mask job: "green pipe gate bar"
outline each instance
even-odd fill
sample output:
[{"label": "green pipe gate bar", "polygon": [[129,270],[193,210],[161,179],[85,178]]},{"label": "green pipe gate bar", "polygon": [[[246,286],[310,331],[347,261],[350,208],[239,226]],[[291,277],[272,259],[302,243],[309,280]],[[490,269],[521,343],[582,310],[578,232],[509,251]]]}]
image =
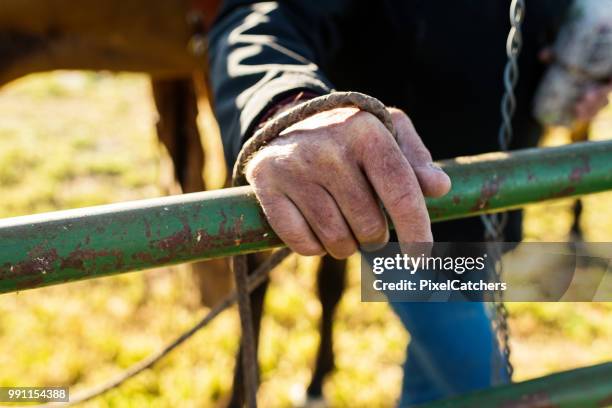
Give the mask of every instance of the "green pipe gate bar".
[{"label": "green pipe gate bar", "polygon": [[[282,246],[281,242],[269,226],[249,186],[48,213],[0,220],[0,293],[16,291],[160,266],[266,250]],[[522,150],[509,153],[494,153],[445,161],[440,163],[453,182],[452,191],[443,198],[426,200],[432,222],[515,208],[529,203],[612,190],[612,141],[582,143],[552,148]]]},{"label": "green pipe gate bar", "polygon": [[558,373],[528,381],[495,387],[489,389],[419,406],[418,408],[573,408],[599,408],[612,407],[612,363],[605,363],[599,365]]}]

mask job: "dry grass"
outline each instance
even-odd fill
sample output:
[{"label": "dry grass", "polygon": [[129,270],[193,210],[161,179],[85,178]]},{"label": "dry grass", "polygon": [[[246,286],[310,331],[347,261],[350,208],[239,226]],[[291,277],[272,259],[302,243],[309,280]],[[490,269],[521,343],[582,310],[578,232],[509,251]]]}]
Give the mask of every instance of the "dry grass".
[{"label": "dry grass", "polygon": [[[159,157],[163,154],[154,135],[154,113],[147,79],[141,76],[65,72],[32,76],[0,91],[0,216],[9,216],[162,195],[156,183],[160,175]],[[126,275],[0,296],[0,367],[0,386],[70,385],[72,393],[96,384],[152,352],[198,319],[206,311],[198,305],[189,271],[181,267]],[[398,394],[402,374],[400,369],[408,336],[385,303],[360,303],[358,270],[353,259],[348,288],[342,300],[335,326],[338,370],[328,379],[324,393],[333,406],[391,406]],[[263,383],[260,397],[263,406],[288,406],[300,399],[309,380],[318,340],[317,325],[321,309],[314,294],[313,260],[292,258],[275,272],[266,305],[261,352]],[[152,371],[147,372],[100,399],[86,405],[93,407],[160,407],[217,406],[225,400],[230,387],[238,328],[236,311],[226,312]],[[612,304],[511,304],[514,357],[518,380],[551,372],[612,359]],[[570,218],[568,201],[529,208],[526,226],[528,239],[566,240]],[[584,228],[590,240],[612,241],[612,194],[603,194],[585,199]],[[612,115],[602,117],[596,126],[596,137],[610,137]],[[218,163],[208,169],[207,174],[218,181],[223,179]]]}]

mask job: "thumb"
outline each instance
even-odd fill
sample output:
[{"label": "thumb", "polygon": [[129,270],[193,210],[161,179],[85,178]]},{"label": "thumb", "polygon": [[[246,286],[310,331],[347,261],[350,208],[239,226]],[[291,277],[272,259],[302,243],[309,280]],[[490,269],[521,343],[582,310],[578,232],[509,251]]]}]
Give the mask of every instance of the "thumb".
[{"label": "thumb", "polygon": [[449,193],[451,186],[451,181],[447,174],[438,166],[433,161],[430,152],[425,146],[415,129],[411,121],[405,113],[398,109],[393,108],[389,109],[397,135],[400,149],[411,165],[418,179],[423,194],[428,197],[439,197]]}]

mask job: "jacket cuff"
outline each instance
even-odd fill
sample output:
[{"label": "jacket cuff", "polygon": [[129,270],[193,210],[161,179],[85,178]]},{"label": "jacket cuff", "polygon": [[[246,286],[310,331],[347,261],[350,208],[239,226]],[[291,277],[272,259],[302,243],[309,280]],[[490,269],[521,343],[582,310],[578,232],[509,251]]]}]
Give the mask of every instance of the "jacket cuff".
[{"label": "jacket cuff", "polygon": [[232,148],[232,156],[235,161],[242,146],[253,134],[264,118],[269,118],[268,114],[280,103],[282,103],[288,97],[297,95],[301,92],[307,93],[313,96],[319,96],[329,93],[333,90],[331,85],[318,79],[306,75],[290,73],[292,74],[285,74],[268,82],[255,92],[246,103],[240,114],[240,120],[241,136],[239,140],[235,138],[235,142]]},{"label": "jacket cuff", "polygon": [[268,121],[274,118],[286,110],[298,105],[306,101],[322,95],[306,90],[302,90],[296,93],[292,93],[287,96],[267,110],[263,116],[259,120],[253,131],[253,136],[259,129],[263,128]]}]

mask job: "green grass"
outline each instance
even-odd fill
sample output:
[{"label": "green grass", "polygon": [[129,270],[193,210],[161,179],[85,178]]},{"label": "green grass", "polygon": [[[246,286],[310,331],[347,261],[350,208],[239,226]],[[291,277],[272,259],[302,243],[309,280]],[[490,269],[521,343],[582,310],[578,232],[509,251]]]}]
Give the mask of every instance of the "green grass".
[{"label": "green grass", "polygon": [[[0,217],[157,196],[166,193],[158,182],[164,170],[159,158],[165,156],[155,137],[155,117],[148,82],[145,76],[63,72],[31,76],[0,91]],[[193,280],[187,267],[174,267],[0,296],[0,386],[70,385],[73,394],[100,382],[153,352],[201,317],[207,310],[199,305]],[[400,367],[409,338],[385,303],[360,303],[358,261],[353,258],[349,276],[349,287],[342,300],[334,327],[338,370],[326,381],[325,394],[332,406],[391,406],[398,395],[402,373]],[[292,258],[274,272],[266,306],[260,357],[262,371],[261,406],[288,406],[299,400],[310,377],[318,340],[317,324],[321,312],[315,293],[314,259]],[[165,407],[218,406],[225,400],[230,390],[239,323],[235,311],[228,311],[154,368],[86,407]],[[513,354],[517,379],[525,379],[551,372],[612,359],[612,304],[531,304],[510,304]],[[530,207],[525,227],[528,240],[564,240],[571,222],[568,201]],[[589,240],[612,241],[612,194],[603,194],[586,198],[583,224]],[[603,115],[594,128],[598,138],[609,137],[611,116]],[[224,179],[217,161],[206,173],[218,181]]]}]

